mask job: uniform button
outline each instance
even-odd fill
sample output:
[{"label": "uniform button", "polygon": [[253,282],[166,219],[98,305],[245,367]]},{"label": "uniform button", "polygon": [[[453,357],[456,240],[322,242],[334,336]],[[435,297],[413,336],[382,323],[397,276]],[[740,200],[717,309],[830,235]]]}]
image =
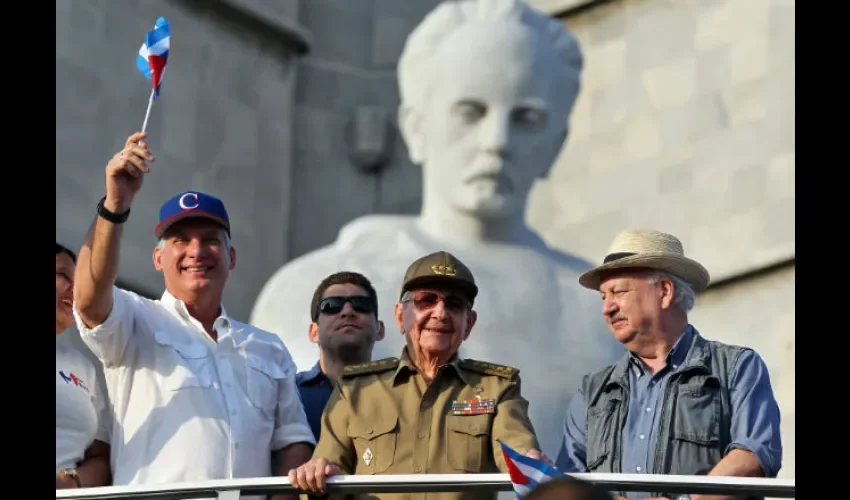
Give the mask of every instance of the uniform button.
[{"label": "uniform button", "polygon": [[421,432],[416,436],[420,439],[425,439],[426,435],[425,433]]},{"label": "uniform button", "polygon": [[652,408],[648,407],[646,408],[646,412],[651,412],[652,410]]},{"label": "uniform button", "polygon": [[413,469],[415,473],[420,473],[421,471],[421,470],[420,466],[417,465],[416,467],[415,465]]},{"label": "uniform button", "polygon": [[469,430],[474,433],[477,432],[478,432],[478,426],[476,425],[470,425]]},{"label": "uniform button", "polygon": [[645,435],[641,434],[639,437],[639,439],[643,440],[644,438],[645,440]]},{"label": "uniform button", "polygon": [[636,469],[637,472],[641,472],[642,468],[639,466],[637,466]]},{"label": "uniform button", "polygon": [[367,430],[367,434],[371,434],[370,435],[374,433],[372,432],[374,432],[372,428],[370,428]]}]

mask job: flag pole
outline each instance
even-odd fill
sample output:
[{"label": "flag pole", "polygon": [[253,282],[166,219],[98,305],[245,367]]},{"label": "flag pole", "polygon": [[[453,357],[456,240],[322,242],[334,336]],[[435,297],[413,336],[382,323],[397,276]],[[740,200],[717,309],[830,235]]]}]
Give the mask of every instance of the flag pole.
[{"label": "flag pole", "polygon": [[150,96],[149,101],[144,119],[143,125],[141,131],[145,133],[146,129],[149,117],[153,102],[154,101],[155,89],[152,89]]}]

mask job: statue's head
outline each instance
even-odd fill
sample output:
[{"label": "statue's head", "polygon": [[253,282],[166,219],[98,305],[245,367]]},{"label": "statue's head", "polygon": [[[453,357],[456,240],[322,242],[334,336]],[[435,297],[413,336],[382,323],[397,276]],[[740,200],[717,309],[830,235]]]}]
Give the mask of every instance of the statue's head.
[{"label": "statue's head", "polygon": [[547,175],[566,139],[569,116],[578,93],[583,60],[577,41],[560,22],[529,7],[520,0],[463,0],[444,2],[429,14],[408,38],[399,62],[398,71],[401,98],[399,124],[413,162],[422,165],[426,197],[434,197],[458,210],[484,218],[499,218],[524,210],[528,194],[536,179]]}]

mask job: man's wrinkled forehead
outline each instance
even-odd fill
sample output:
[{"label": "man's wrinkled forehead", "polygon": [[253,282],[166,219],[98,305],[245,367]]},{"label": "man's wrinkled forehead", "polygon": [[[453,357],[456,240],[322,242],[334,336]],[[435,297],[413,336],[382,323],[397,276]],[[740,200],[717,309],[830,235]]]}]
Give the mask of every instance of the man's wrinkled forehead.
[{"label": "man's wrinkled forehead", "polygon": [[651,272],[651,269],[639,268],[624,268],[622,269],[615,269],[604,271],[600,274],[600,291],[606,291],[618,285],[622,285],[631,283],[635,281],[642,281],[646,280]]}]

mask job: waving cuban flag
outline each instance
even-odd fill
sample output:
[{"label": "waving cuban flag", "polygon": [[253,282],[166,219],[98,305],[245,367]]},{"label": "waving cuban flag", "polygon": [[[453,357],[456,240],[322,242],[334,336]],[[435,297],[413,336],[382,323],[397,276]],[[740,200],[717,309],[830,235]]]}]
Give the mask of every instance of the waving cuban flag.
[{"label": "waving cuban flag", "polygon": [[136,65],[138,69],[147,79],[151,80],[153,88],[153,99],[155,100],[159,95],[163,75],[168,57],[170,45],[170,32],[169,23],[164,17],[160,17],[156,22],[153,30],[147,33],[145,41],[140,48],[136,61]]},{"label": "waving cuban flag", "polygon": [[562,472],[550,466],[544,462],[521,454],[499,441],[517,499],[521,499],[530,492],[537,486],[549,480],[559,477],[564,476]]}]

